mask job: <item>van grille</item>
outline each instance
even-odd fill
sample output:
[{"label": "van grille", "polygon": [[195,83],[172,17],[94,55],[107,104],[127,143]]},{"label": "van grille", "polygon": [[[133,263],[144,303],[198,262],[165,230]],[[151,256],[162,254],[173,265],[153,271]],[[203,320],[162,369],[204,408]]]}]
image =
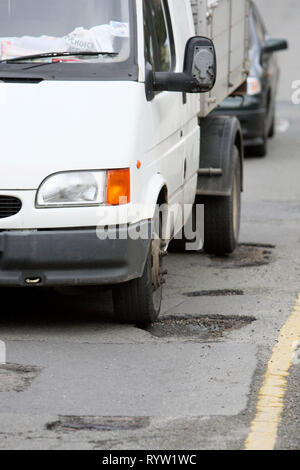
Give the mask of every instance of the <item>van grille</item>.
[{"label": "van grille", "polygon": [[0,219],[6,218],[17,214],[21,209],[22,205],[21,201],[17,198],[9,196],[1,196],[0,194]]}]

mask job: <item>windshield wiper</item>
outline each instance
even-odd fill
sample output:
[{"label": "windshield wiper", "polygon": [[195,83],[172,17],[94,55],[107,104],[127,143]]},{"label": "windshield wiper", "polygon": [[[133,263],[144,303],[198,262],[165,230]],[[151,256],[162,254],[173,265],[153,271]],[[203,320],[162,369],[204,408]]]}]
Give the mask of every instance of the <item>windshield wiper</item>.
[{"label": "windshield wiper", "polygon": [[36,54],[17,57],[14,58],[1,60],[0,63],[8,63],[6,64],[12,63],[43,58],[54,58],[78,56],[97,56],[101,55],[105,56],[114,57],[118,55],[118,52],[109,52],[87,51],[83,51],[81,52],[77,51],[75,52],[52,52]]}]

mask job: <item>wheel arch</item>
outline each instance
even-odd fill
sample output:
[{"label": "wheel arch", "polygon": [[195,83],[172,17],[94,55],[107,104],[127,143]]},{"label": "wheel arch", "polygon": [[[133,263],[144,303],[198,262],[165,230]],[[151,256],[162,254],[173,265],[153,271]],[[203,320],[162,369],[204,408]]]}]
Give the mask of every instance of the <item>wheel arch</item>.
[{"label": "wheel arch", "polygon": [[208,196],[230,196],[232,187],[234,169],[233,152],[233,147],[236,146],[239,151],[241,171],[241,190],[243,190],[243,175],[244,155],[242,129],[240,123],[236,117],[232,116],[211,115],[200,122],[201,132],[200,165],[197,188],[197,199]]},{"label": "wheel arch", "polygon": [[147,185],[145,201],[145,209],[144,218],[150,220],[154,217],[156,205],[168,204],[169,198],[168,186],[166,181],[159,172],[151,177]]}]

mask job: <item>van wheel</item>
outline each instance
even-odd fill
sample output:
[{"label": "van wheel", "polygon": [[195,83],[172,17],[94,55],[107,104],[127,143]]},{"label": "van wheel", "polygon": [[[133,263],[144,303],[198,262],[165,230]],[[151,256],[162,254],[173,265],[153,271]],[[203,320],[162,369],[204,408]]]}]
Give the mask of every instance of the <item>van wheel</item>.
[{"label": "van wheel", "polygon": [[165,245],[160,238],[152,239],[144,270],[142,277],[113,287],[113,296],[114,310],[117,320],[123,323],[135,324],[139,326],[144,327],[158,319],[161,307],[163,286],[165,282],[163,275],[167,273],[163,270],[163,260],[165,253],[164,249]]},{"label": "van wheel", "polygon": [[223,255],[232,253],[236,249],[238,242],[240,226],[241,206],[241,167],[238,148],[234,147],[234,153],[233,157],[234,165],[234,174],[231,195],[224,197],[213,197],[205,199],[205,214],[204,237],[204,250],[210,254]]}]

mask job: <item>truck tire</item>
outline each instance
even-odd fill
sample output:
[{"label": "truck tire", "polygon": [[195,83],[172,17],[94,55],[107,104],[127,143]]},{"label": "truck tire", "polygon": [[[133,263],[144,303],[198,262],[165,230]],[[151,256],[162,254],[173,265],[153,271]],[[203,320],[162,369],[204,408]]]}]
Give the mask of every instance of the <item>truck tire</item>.
[{"label": "truck tire", "polygon": [[142,277],[113,287],[113,300],[115,317],[122,323],[134,324],[141,327],[144,327],[157,320],[160,313],[162,298],[163,285],[165,281],[163,277],[166,273],[163,269],[163,263],[165,243],[161,240],[160,235],[156,235],[151,242],[144,270]]},{"label": "truck tire", "polygon": [[[185,253],[186,251],[186,245],[189,244],[193,243],[196,241],[196,237],[192,239],[187,239],[185,235],[185,226],[182,231],[182,237],[181,239],[177,239],[175,238],[170,242],[168,247],[168,251],[172,253]],[[192,229],[194,233],[196,230],[196,203],[194,203],[191,215],[189,220],[187,224],[188,228],[191,223],[192,225]]]},{"label": "truck tire", "polygon": [[241,200],[241,167],[238,148],[234,145],[233,152],[234,172],[231,195],[218,197],[209,197],[204,200],[205,208],[204,245],[204,250],[210,254],[223,255],[232,253],[237,248],[240,226]]}]

